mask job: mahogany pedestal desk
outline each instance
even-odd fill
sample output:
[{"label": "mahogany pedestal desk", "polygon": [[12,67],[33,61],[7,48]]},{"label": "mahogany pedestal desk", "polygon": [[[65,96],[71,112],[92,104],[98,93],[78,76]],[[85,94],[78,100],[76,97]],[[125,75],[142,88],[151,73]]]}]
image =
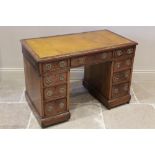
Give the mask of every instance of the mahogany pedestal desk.
[{"label": "mahogany pedestal desk", "polygon": [[88,91],[109,109],[124,104],[129,103],[131,97],[130,94],[130,90],[131,80],[135,51],[137,43],[108,30],[99,30],[101,31],[86,32],[82,33],[38,38],[27,39],[21,40],[24,61],[24,65],[26,89],[25,94],[28,102],[37,119],[42,127],[46,127],[55,124],[66,121],[70,118],[69,105],[70,69],[76,67],[85,66],[83,83],[84,87],[88,89]]}]

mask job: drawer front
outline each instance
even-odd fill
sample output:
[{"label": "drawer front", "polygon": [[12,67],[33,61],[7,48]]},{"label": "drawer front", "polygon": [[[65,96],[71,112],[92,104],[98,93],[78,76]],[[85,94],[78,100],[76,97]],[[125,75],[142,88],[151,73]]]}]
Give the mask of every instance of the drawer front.
[{"label": "drawer front", "polygon": [[59,98],[66,97],[67,91],[67,86],[65,85],[60,85],[58,86],[47,88],[44,89],[44,98],[47,102],[49,100],[53,100]]},{"label": "drawer front", "polygon": [[129,92],[129,83],[123,83],[125,84],[114,85],[112,88],[112,98],[115,98],[123,96],[128,94]]},{"label": "drawer front", "polygon": [[63,113],[67,111],[67,102],[66,97],[65,99],[61,99],[46,103],[45,106],[45,115],[48,116],[53,116]]},{"label": "drawer front", "polygon": [[114,73],[113,78],[113,83],[117,83],[125,81],[129,81],[130,80],[130,76],[131,72],[130,70],[127,70],[125,71]]},{"label": "drawer front", "polygon": [[86,64],[86,58],[88,57],[85,56],[81,56],[83,57],[72,58],[71,61],[71,67],[77,67],[82,66]]},{"label": "drawer front", "polygon": [[98,63],[104,61],[106,61],[112,58],[112,52],[102,52],[104,53],[94,54],[90,56],[83,56],[75,58],[72,58],[71,61],[71,67],[78,67],[89,64],[93,64]]},{"label": "drawer front", "polygon": [[132,59],[124,59],[126,60],[115,61],[114,64],[114,70],[115,72],[119,71],[133,67],[132,66]]},{"label": "drawer front", "polygon": [[66,82],[67,80],[67,74],[65,71],[64,73],[54,74],[45,76],[44,78],[43,76],[43,82],[45,87],[53,86],[57,84],[61,84]]},{"label": "drawer front", "polygon": [[133,47],[129,47],[131,48],[119,49],[115,50],[114,53],[115,57],[118,57],[116,58],[121,57],[122,57],[126,55],[129,55],[134,54],[135,50],[135,48]]},{"label": "drawer front", "polygon": [[108,61],[108,60],[112,59],[112,52],[102,52],[104,53],[95,54],[91,56],[87,57],[87,62],[86,60],[87,64],[95,63],[93,64],[100,62]]},{"label": "drawer front", "polygon": [[68,60],[62,60],[60,61],[48,63],[43,64],[43,73],[54,71],[59,70],[64,70],[68,68],[69,64],[68,65]]}]

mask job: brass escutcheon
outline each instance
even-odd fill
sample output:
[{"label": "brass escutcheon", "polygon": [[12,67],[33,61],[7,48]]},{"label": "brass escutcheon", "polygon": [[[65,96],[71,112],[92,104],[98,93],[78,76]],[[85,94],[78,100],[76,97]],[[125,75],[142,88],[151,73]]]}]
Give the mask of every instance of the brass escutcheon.
[{"label": "brass escutcheon", "polygon": [[118,50],[117,52],[117,56],[121,56],[123,54],[122,50]]},{"label": "brass escutcheon", "polygon": [[59,105],[60,108],[63,109],[65,104],[64,104],[62,101]]},{"label": "brass escutcheon", "polygon": [[134,48],[131,48],[127,50],[128,55],[129,54],[132,54],[134,50],[132,49]]},{"label": "brass escutcheon", "polygon": [[64,80],[64,76],[62,75],[60,75],[59,80],[62,81]]},{"label": "brass escutcheon", "polygon": [[46,64],[46,70],[51,70],[52,68],[52,64],[48,63],[50,64]]},{"label": "brass escutcheon", "polygon": [[52,105],[48,106],[47,112],[48,111],[49,112],[53,111],[53,106]]},{"label": "brass escutcheon", "polygon": [[53,91],[52,90],[48,90],[46,94],[49,98],[50,97],[53,95]]},{"label": "brass escutcheon", "polygon": [[85,58],[79,58],[79,62],[80,64],[84,64],[85,60]]},{"label": "brass escutcheon", "polygon": [[102,55],[102,59],[106,59],[108,54],[107,53],[103,53]]},{"label": "brass escutcheon", "polygon": [[65,61],[61,61],[59,64],[60,67],[62,68],[66,66],[66,62]]},{"label": "brass escutcheon", "polygon": [[119,63],[116,64],[117,68],[120,68],[121,64]]}]

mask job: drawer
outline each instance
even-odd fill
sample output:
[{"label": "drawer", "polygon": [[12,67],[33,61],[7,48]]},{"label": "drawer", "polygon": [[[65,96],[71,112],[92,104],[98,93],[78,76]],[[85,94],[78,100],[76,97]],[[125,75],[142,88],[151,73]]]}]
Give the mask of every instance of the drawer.
[{"label": "drawer", "polygon": [[93,64],[100,62],[108,61],[108,60],[112,59],[112,52],[102,52],[104,53],[95,54],[88,57],[87,58],[87,64],[88,64],[95,63]]},{"label": "drawer", "polygon": [[83,57],[79,57],[73,58],[71,60],[71,67],[77,67],[82,66],[86,64],[86,61],[87,57],[85,56],[81,56]]},{"label": "drawer", "polygon": [[102,52],[104,53],[95,54],[88,56],[84,56],[73,58],[71,60],[71,67],[78,67],[89,64],[93,64],[98,63],[104,61],[108,61],[106,60],[112,59],[112,52]]},{"label": "drawer", "polygon": [[120,71],[126,69],[133,67],[132,66],[132,59],[126,59],[124,60],[115,61],[114,64],[114,72]]},{"label": "drawer", "polygon": [[115,98],[123,96],[128,94],[129,92],[129,83],[123,83],[125,84],[114,85],[112,88],[112,98]]},{"label": "drawer", "polygon": [[51,62],[43,64],[43,73],[54,71],[58,70],[62,70],[67,69],[69,65],[68,60],[60,60],[62,61],[53,62],[49,63]]},{"label": "drawer", "polygon": [[67,111],[67,102],[66,97],[65,99],[61,99],[46,103],[45,106],[45,115],[48,116],[53,116],[63,113]]},{"label": "drawer", "polygon": [[57,85],[59,86],[54,86],[49,88],[45,88],[44,91],[44,98],[46,101],[51,100],[57,99],[60,98],[66,97],[67,93],[67,85]]},{"label": "drawer", "polygon": [[130,80],[131,71],[129,70],[124,70],[126,71],[122,71],[120,72],[114,73],[113,78],[113,84],[121,82],[128,81]]},{"label": "drawer", "polygon": [[135,50],[135,48],[133,47],[129,47],[131,48],[119,49],[115,50],[114,53],[115,57],[118,57],[116,58],[121,57],[122,57],[126,55],[129,55],[134,54]]},{"label": "drawer", "polygon": [[64,73],[59,73],[55,74],[53,73],[52,75],[48,75],[43,77],[43,81],[44,87],[55,86],[53,85],[62,84],[66,82],[67,82],[67,72],[62,72]]}]

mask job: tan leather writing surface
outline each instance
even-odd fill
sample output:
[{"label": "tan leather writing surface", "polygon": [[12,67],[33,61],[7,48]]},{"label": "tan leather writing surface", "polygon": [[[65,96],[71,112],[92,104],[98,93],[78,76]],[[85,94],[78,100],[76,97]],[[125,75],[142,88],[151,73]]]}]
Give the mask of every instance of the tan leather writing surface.
[{"label": "tan leather writing surface", "polygon": [[27,44],[40,59],[48,57],[63,55],[70,54],[78,52],[86,51],[95,49],[108,47],[117,46],[123,44],[133,43],[132,42],[132,41],[106,30],[101,30],[103,31],[98,31],[83,33],[69,35],[55,36],[42,38],[28,39],[24,41],[27,43]]}]

